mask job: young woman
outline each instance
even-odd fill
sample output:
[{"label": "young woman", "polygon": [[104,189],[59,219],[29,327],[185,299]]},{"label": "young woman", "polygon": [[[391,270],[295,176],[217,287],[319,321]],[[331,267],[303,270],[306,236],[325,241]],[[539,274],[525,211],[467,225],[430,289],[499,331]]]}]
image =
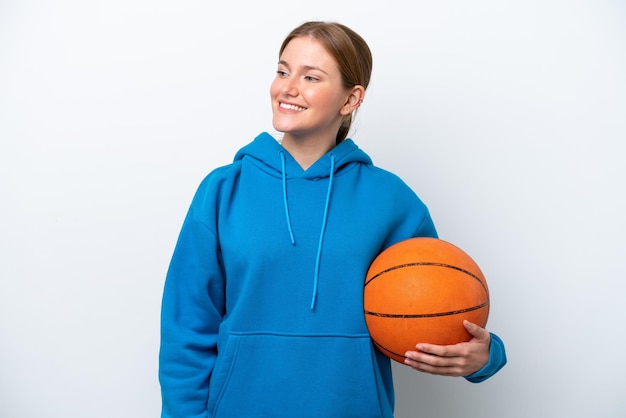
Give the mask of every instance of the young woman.
[{"label": "young woman", "polygon": [[[200,185],[188,211],[169,268],[163,295],[160,370],[163,404],[162,417],[361,417],[393,417],[394,396],[390,360],[373,347],[366,328],[363,310],[363,283],[368,267],[377,254],[394,243],[414,236],[438,236],[426,206],[400,178],[377,167],[347,136],[353,114],[362,103],[372,70],[372,57],[366,42],[352,30],[337,23],[307,22],[290,33],[280,48],[277,75],[270,88],[274,129],[285,134],[280,142],[264,132],[237,153],[233,163],[212,171]],[[435,346],[416,341],[416,350],[405,353],[407,366],[428,373],[463,377],[477,383],[496,373],[506,362],[504,345],[498,337],[475,324],[465,323],[474,340],[453,346]]]}]

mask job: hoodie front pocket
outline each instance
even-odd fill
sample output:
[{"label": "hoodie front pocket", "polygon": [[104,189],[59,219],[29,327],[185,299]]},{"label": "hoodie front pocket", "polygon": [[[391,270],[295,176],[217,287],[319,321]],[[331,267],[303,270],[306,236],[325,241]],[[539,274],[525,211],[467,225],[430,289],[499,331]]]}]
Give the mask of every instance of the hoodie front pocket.
[{"label": "hoodie front pocket", "polygon": [[328,418],[373,417],[382,417],[374,367],[374,356],[369,337],[365,335],[346,336],[290,335],[267,333],[231,333],[224,349],[218,356],[218,362],[211,377],[209,401],[209,409],[215,417],[324,417]]}]

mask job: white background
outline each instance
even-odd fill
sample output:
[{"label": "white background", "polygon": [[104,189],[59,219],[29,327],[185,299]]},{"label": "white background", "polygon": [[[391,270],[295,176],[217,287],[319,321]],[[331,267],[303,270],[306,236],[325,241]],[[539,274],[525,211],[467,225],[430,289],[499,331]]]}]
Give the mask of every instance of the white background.
[{"label": "white background", "polygon": [[372,47],[375,63],[373,80],[352,136],[377,164],[399,174],[428,203],[442,238],[457,244],[473,256],[488,278],[493,303],[488,328],[504,338],[510,362],[497,376],[477,386],[458,379],[421,375],[400,366],[396,367],[397,417],[626,417],[624,344],[626,251],[624,142],[626,138],[626,5],[619,0],[433,1],[320,1],[310,2],[110,0],[0,0],[0,417],[138,418],[159,416],[160,396],[157,375],[160,299],[165,274],[181,223],[196,186],[209,170],[231,161],[235,152],[262,130],[271,130],[269,92],[281,39],[303,20],[337,20],[359,31]]}]

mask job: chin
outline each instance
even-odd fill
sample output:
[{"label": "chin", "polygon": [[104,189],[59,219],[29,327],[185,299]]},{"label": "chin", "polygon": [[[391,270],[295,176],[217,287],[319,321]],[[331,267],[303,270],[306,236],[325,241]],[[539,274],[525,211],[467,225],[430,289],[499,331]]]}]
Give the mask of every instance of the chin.
[{"label": "chin", "polygon": [[272,124],[274,129],[279,132],[282,133],[287,133],[293,130],[293,127],[290,127],[289,125],[274,121]]}]

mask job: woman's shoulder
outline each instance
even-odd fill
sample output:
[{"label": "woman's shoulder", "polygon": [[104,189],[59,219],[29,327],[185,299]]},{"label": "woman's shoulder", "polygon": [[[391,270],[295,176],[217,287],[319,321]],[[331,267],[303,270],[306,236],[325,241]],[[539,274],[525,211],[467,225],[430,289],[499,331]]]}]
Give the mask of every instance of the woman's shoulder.
[{"label": "woman's shoulder", "polygon": [[412,191],[409,185],[405,181],[404,179],[394,172],[382,167],[371,164],[366,166],[365,174],[364,178],[368,181],[386,187],[390,187],[399,190]]},{"label": "woman's shoulder", "polygon": [[198,187],[198,191],[208,191],[212,189],[219,189],[222,185],[233,182],[239,175],[241,171],[241,161],[234,161],[234,162],[216,167],[209,171],[200,182]]}]

